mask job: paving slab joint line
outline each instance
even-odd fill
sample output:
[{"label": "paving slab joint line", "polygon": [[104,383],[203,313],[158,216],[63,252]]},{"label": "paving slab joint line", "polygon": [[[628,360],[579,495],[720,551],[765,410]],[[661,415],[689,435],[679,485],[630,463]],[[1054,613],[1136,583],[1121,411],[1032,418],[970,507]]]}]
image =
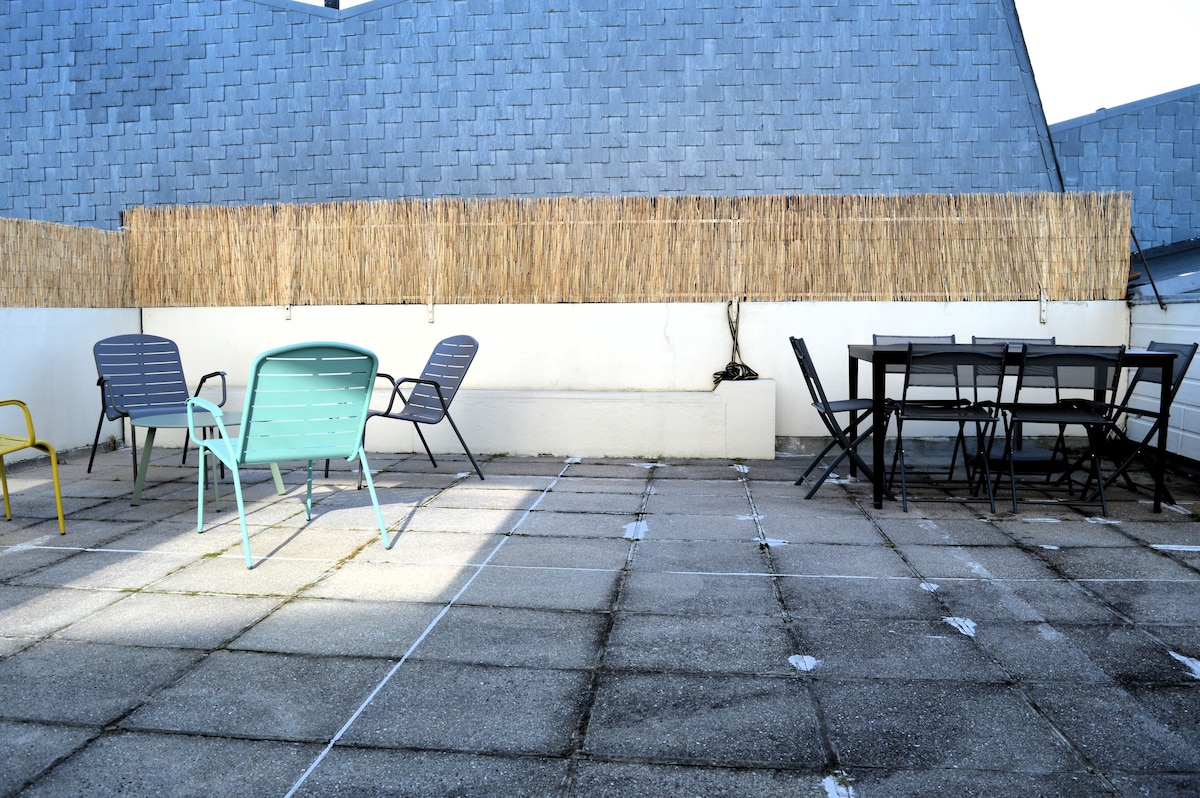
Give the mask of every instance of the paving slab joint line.
[{"label": "paving slab joint line", "polygon": [[435,628],[530,514],[553,488],[571,466],[570,460],[549,484],[543,489],[535,502],[522,514],[450,600],[446,603],[402,656],[389,670],[288,791],[284,798],[292,798],[319,766],[336,744],[349,730],[353,724]]},{"label": "paving slab joint line", "polygon": [[[574,736],[573,749],[567,760],[567,767],[562,780],[562,793],[568,795],[572,793],[580,759],[585,756],[583,749],[599,686],[599,677],[604,665],[603,658],[608,646],[616,619],[616,610],[620,605],[624,586],[637,552],[641,535],[630,537],[624,566],[621,570],[613,596],[605,627],[601,635],[598,648],[601,653],[599,661],[595,662],[581,703],[583,707]],[[654,466],[650,469],[648,478],[642,494],[640,506],[635,515],[637,523],[643,525],[650,497],[654,494]]]}]

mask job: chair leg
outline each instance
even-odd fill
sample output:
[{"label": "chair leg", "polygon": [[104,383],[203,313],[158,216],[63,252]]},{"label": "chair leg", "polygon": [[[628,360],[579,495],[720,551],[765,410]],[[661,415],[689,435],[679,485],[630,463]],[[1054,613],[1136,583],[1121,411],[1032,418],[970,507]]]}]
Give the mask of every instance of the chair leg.
[{"label": "chair leg", "polygon": [[2,456],[0,456],[0,489],[2,489],[5,515],[6,520],[11,521],[12,516],[5,469]]},{"label": "chair leg", "polygon": [[50,461],[52,476],[60,534],[65,534],[65,522],[59,474],[57,466],[57,455],[55,449],[44,441],[34,447],[48,454]]},{"label": "chair leg", "polygon": [[437,463],[423,434],[418,423],[413,421],[414,426],[431,462],[436,469]]},{"label": "chair leg", "polygon": [[139,464],[138,463],[136,437],[136,429],[131,423],[130,427],[131,441],[131,452],[133,467],[134,478],[136,482]]},{"label": "chair leg", "polygon": [[98,447],[98,443],[105,417],[105,413],[102,408],[100,415],[95,434],[87,469],[87,473],[91,473],[95,457]]},{"label": "chair leg", "polygon": [[359,456],[361,473],[364,474],[380,531],[382,540],[386,549],[390,550],[392,546],[391,541],[387,533],[375,488],[365,453],[365,450],[360,449]]},{"label": "chair leg", "polygon": [[[799,477],[794,484],[799,486],[820,464],[823,459],[838,443],[837,438],[831,438],[824,448],[818,453],[810,464]],[[828,468],[832,469],[832,465]]]},{"label": "chair leg", "polygon": [[457,437],[464,451],[475,469],[476,473],[482,481],[484,478],[478,464],[466,444],[453,419],[447,410],[445,415]]}]

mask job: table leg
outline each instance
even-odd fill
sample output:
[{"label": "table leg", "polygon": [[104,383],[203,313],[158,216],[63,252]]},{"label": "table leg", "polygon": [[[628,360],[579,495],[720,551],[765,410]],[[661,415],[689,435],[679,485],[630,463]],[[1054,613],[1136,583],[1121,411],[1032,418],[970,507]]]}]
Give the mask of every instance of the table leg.
[{"label": "table leg", "polygon": [[886,365],[877,358],[872,364],[872,399],[873,405],[872,430],[872,443],[873,461],[871,465],[874,473],[873,497],[875,509],[881,509],[883,505],[885,472],[884,441],[887,431],[885,410],[886,374]]},{"label": "table leg", "polygon": [[135,482],[131,504],[135,506],[139,505],[151,456],[154,441],[156,433],[156,427],[148,427],[142,450],[141,460],[139,465]]},{"label": "table leg", "polygon": [[[848,368],[849,390],[849,398],[852,400],[858,398],[858,389],[859,361],[855,357],[850,357]],[[849,439],[853,441],[858,437],[858,413],[851,413],[852,422],[849,428]],[[850,477],[855,477],[857,473],[857,467],[854,458],[850,458]]]},{"label": "table leg", "polygon": [[1167,437],[1169,421],[1169,413],[1171,400],[1169,382],[1172,378],[1173,364],[1169,361],[1162,365],[1160,376],[1160,412],[1157,445],[1158,449],[1154,471],[1154,496],[1152,509],[1153,513],[1161,513],[1164,484],[1164,472],[1167,449]]}]

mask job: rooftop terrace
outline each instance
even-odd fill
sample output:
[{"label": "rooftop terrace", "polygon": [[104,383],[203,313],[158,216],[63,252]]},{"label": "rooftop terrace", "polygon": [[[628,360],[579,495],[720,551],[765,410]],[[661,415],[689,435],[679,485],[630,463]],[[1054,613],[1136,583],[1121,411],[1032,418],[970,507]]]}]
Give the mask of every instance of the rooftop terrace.
[{"label": "rooftop terrace", "polygon": [[197,534],[195,457],[157,448],[143,503],[132,508],[129,451],[102,454],[90,476],[77,452],[62,467],[68,534],[59,536],[45,461],[19,464],[9,474],[14,516],[0,535],[0,795],[442,795],[1073,796],[1196,795],[1200,790],[1200,536],[1194,512],[1200,485],[1176,473],[1168,483],[1179,504],[1153,515],[1145,492],[1113,488],[1106,520],[1058,505],[989,516],[986,505],[934,504],[872,509],[869,484],[829,483],[809,502],[793,483],[805,460],[652,462],[492,458],[481,482],[451,458],[435,471],[422,456],[373,455],[380,500],[397,543],[384,551],[368,499],[348,470],[317,481],[313,520],[303,521],[303,471],[284,471],[289,495],[275,496],[266,470],[252,473],[248,510],[256,567],[245,569],[231,491]]}]

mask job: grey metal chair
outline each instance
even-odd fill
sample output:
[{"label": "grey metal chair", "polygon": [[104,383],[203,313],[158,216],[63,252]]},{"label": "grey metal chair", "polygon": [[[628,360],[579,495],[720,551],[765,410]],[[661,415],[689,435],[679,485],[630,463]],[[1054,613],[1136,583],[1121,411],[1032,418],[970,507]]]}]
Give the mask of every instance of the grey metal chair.
[{"label": "grey metal chair", "polygon": [[[144,334],[127,334],[101,339],[93,347],[102,404],[87,471],[91,472],[104,421],[178,412],[184,414],[188,398],[199,395],[207,380],[219,376],[221,383],[221,399],[217,406],[223,406],[227,397],[226,373],[222,371],[208,373],[201,378],[194,394],[189,392],[178,347],[173,340],[159,336]],[[131,446],[135,479],[138,470],[136,430],[131,427]],[[183,458],[186,463],[187,445],[185,440]]]},{"label": "grey metal chair", "polygon": [[[436,345],[420,376],[396,379],[387,374],[378,374],[379,378],[388,380],[393,387],[387,406],[383,411],[373,410],[368,414],[367,423],[374,419],[388,419],[412,422],[432,464],[437,468],[437,462],[421,429],[421,425],[435,425],[444,420],[448,421],[480,479],[484,479],[481,470],[450,413],[450,407],[478,351],[478,340],[468,335],[459,335],[444,339]],[[406,396],[403,389],[411,385]],[[326,460],[326,477],[330,465]],[[360,473],[358,482],[361,488],[362,477]]]}]

